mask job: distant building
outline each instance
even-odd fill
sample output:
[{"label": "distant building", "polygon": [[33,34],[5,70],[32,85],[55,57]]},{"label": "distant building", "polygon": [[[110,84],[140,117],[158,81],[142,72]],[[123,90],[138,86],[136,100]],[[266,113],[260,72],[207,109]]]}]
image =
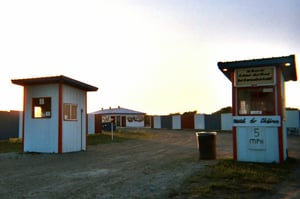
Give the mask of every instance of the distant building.
[{"label": "distant building", "polygon": [[119,106],[119,107],[116,108],[102,109],[98,111],[93,112],[89,114],[89,133],[100,133],[102,130],[102,123],[112,122],[118,127],[144,127],[145,125],[145,117],[146,113],[141,112],[129,109],[123,108]]},{"label": "distant building", "polygon": [[24,86],[24,92],[22,126],[23,152],[30,152],[55,153],[73,152],[76,151],[86,150],[87,134],[87,91],[97,91],[98,88],[62,75],[60,76],[42,77],[38,78],[20,79],[15,79],[11,82],[18,85]]}]

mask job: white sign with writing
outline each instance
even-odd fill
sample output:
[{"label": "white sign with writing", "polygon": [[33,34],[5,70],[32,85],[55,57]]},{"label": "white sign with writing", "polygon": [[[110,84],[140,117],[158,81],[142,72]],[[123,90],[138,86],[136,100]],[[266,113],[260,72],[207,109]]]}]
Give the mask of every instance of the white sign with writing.
[{"label": "white sign with writing", "polygon": [[270,66],[269,67],[265,67],[245,68],[239,68],[235,70],[235,85],[238,86],[243,86],[262,85],[274,85],[275,83],[275,72],[274,67]]},{"label": "white sign with writing", "polygon": [[252,128],[248,128],[248,149],[261,150],[262,150],[266,149],[266,145],[265,132],[264,133],[265,128],[263,127],[250,127]]},{"label": "white sign with writing", "polygon": [[280,127],[281,125],[281,120],[280,116],[276,115],[274,116],[233,116],[233,126],[257,126],[274,127]]}]

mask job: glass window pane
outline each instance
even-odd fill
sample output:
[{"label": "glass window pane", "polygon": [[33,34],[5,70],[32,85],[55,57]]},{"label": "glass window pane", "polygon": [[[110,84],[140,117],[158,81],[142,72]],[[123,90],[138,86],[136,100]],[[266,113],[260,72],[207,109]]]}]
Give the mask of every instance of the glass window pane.
[{"label": "glass window pane", "polygon": [[254,115],[274,115],[275,113],[275,91],[274,87],[259,87],[257,88],[239,88],[238,91],[238,113],[241,115],[247,114]]}]

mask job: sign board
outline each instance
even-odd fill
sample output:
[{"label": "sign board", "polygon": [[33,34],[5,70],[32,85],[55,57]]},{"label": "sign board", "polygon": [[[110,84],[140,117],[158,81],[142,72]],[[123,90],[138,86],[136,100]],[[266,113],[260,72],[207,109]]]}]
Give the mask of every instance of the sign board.
[{"label": "sign board", "polygon": [[263,127],[261,126],[268,127],[280,127],[281,125],[281,123],[280,116],[276,115],[274,116],[234,116],[233,119],[233,126],[250,126]]},{"label": "sign board", "polygon": [[258,150],[262,150],[266,149],[266,144],[265,131],[264,133],[265,128],[263,127],[250,127],[252,128],[248,128],[248,149]]},{"label": "sign board", "polygon": [[269,66],[267,67],[245,68],[237,68],[235,71],[235,86],[244,86],[263,85],[274,85],[275,83],[275,69],[273,66]]}]

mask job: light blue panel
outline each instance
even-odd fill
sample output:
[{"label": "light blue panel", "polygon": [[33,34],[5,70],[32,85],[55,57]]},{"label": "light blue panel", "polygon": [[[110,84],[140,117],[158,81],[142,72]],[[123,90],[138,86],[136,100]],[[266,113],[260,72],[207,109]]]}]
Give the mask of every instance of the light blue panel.
[{"label": "light blue panel", "polygon": [[181,116],[179,115],[173,115],[172,118],[172,129],[181,129]]},{"label": "light blue panel", "polygon": [[297,110],[287,110],[286,113],[286,128],[298,128],[299,126],[299,111]]},{"label": "light blue panel", "polygon": [[161,117],[159,116],[153,116],[154,128],[159,129],[161,128]]},{"label": "light blue panel", "polygon": [[[237,158],[239,161],[260,162],[270,163],[273,162],[279,162],[279,157],[278,134],[278,128],[275,127],[237,127]],[[258,128],[260,133],[260,137],[254,137],[255,133],[250,133],[256,128]],[[255,143],[260,143],[263,139],[264,146],[254,147]]]},{"label": "light blue panel", "polygon": [[195,115],[194,116],[194,126],[195,124],[194,128],[197,129],[205,129],[205,115],[203,114],[197,114]]},{"label": "light blue panel", "polygon": [[63,130],[62,136],[63,140],[63,152],[71,152],[85,150],[86,148],[86,117],[85,112],[86,114],[85,105],[85,91],[67,85],[63,85],[63,104],[66,103],[77,104],[77,120],[71,120],[73,121],[65,120],[63,118],[63,126],[62,130]]},{"label": "light blue panel", "polygon": [[[58,84],[49,84],[45,85],[26,86],[25,89],[25,108],[24,106],[25,113],[25,117],[24,119],[25,125],[24,134],[25,132],[24,143],[24,152],[35,152],[54,153],[58,153]],[[51,97],[51,118],[36,119],[32,118],[32,99],[37,97]]]},{"label": "light blue panel", "polygon": [[88,134],[95,134],[95,115],[93,114],[88,114]]},{"label": "light blue panel", "polygon": [[224,113],[222,114],[221,115],[221,130],[232,130],[232,118],[233,120],[232,115],[231,113]]}]

